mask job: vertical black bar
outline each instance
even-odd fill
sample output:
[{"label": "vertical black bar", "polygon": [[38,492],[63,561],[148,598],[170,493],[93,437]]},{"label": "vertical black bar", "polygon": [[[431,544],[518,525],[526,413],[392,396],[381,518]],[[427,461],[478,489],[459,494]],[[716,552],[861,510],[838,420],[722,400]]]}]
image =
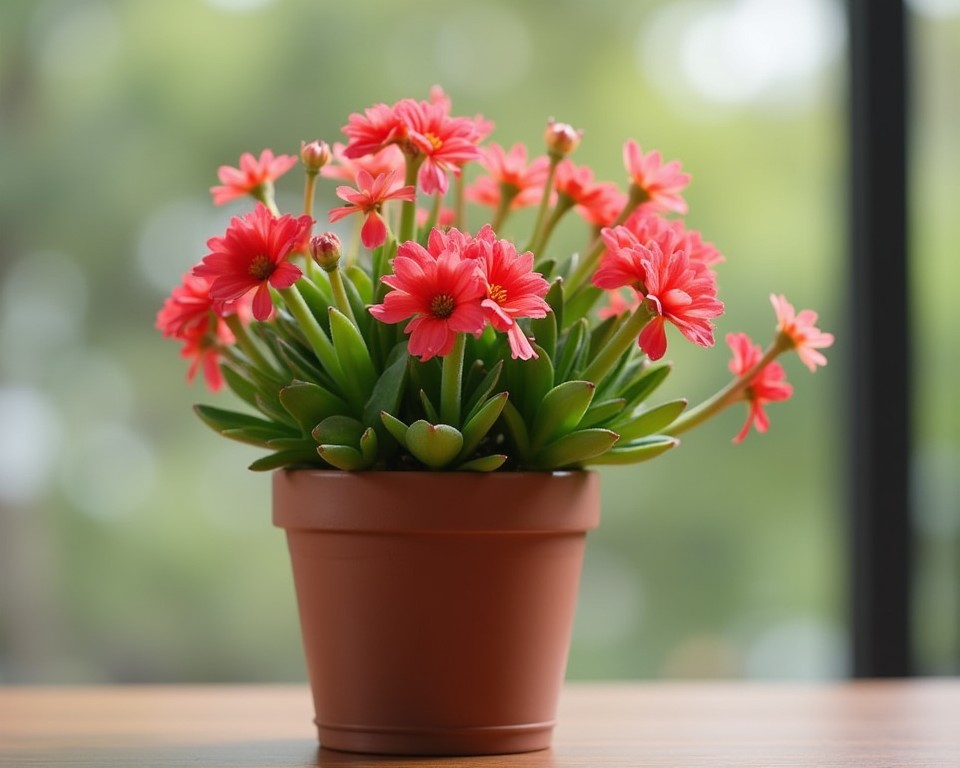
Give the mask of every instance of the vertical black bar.
[{"label": "vertical black bar", "polygon": [[911,439],[910,408],[910,318],[907,261],[906,173],[907,85],[906,31],[902,0],[848,0],[850,31],[851,96],[850,100],[851,214],[851,303],[852,361],[850,403],[851,553],[852,670],[855,677],[905,676],[911,673],[911,528],[909,474]]}]

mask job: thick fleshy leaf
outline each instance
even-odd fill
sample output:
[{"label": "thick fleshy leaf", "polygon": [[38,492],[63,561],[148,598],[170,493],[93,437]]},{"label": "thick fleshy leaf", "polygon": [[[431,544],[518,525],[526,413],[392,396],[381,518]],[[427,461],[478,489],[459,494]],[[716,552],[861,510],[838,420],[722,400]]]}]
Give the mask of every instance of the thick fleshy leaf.
[{"label": "thick fleshy leaf", "polygon": [[609,450],[620,437],[617,433],[606,429],[592,428],[569,433],[549,444],[536,455],[534,463],[538,469],[556,469],[577,466]]},{"label": "thick fleshy leaf", "polygon": [[364,431],[363,424],[357,420],[348,416],[340,415],[332,415],[322,420],[311,433],[318,444],[327,444],[348,445],[359,447],[360,439]]},{"label": "thick fleshy leaf", "polygon": [[557,360],[555,377],[557,382],[570,380],[574,373],[576,368],[580,367],[580,362],[585,356],[586,352],[588,335],[587,330],[588,326],[585,320],[581,320],[569,330],[559,346],[559,359]]},{"label": "thick fleshy leaf", "polygon": [[669,375],[672,367],[668,364],[651,367],[632,383],[622,391],[622,395],[627,401],[627,410],[632,410],[657,389]]},{"label": "thick fleshy leaf", "polygon": [[364,407],[363,418],[364,423],[368,425],[376,425],[380,423],[380,412],[385,411],[389,413],[396,412],[401,401],[405,388],[408,366],[408,359],[405,343],[400,343],[394,347],[387,359],[385,368],[375,384],[371,394]]},{"label": "thick fleshy leaf", "polygon": [[482,403],[485,402],[496,385],[498,381],[503,368],[503,361],[500,360],[488,371],[474,388],[470,396],[465,403],[464,410],[467,415],[465,420],[471,419],[475,414],[476,410],[480,408]]},{"label": "thick fleshy leaf", "polygon": [[316,447],[317,453],[322,459],[338,469],[349,471],[360,470],[366,468],[367,464],[360,451],[352,446],[342,445],[323,444]]},{"label": "thick fleshy leaf", "polygon": [[285,434],[289,436],[295,435],[295,431],[285,424],[278,424],[255,416],[205,405],[195,405],[194,410],[201,420],[216,431],[221,432],[228,429],[260,429],[272,431],[278,436]]},{"label": "thick fleshy leaf", "polygon": [[364,467],[367,468],[375,464],[379,454],[379,441],[376,430],[372,427],[368,427],[361,436],[359,441],[360,449],[364,462]]},{"label": "thick fleshy leaf", "polygon": [[[350,391],[346,393],[352,402],[365,403],[371,394],[377,379],[377,374],[364,339],[355,325],[338,309],[331,307],[329,310],[332,341],[342,370],[346,378],[350,383]],[[351,393],[357,394],[351,398]]]},{"label": "thick fleshy leaf", "polygon": [[551,389],[542,400],[534,418],[531,434],[531,447],[536,452],[540,447],[573,430],[577,427],[592,401],[596,387],[591,381],[568,381],[560,384]]},{"label": "thick fleshy leaf", "polygon": [[627,419],[618,420],[613,427],[620,434],[622,442],[630,442],[638,438],[657,433],[669,426],[683,411],[687,405],[687,399],[678,399],[660,405]]},{"label": "thick fleshy leaf", "polygon": [[464,460],[474,451],[496,422],[499,417],[508,398],[508,394],[503,392],[489,399],[478,409],[476,414],[466,422],[463,428],[463,445],[461,449],[459,459]]},{"label": "thick fleshy leaf", "polygon": [[348,411],[347,403],[343,399],[323,388],[310,382],[302,381],[295,381],[281,389],[279,395],[280,401],[284,408],[295,418],[308,435],[323,419],[336,414],[342,414]]},{"label": "thick fleshy leaf", "polygon": [[476,458],[459,465],[455,468],[459,471],[491,472],[497,470],[505,463],[507,456],[503,454],[496,454]]},{"label": "thick fleshy leaf", "polygon": [[501,415],[514,444],[517,458],[521,464],[527,464],[530,456],[530,441],[529,432],[522,416],[513,403],[508,400],[505,404]]},{"label": "thick fleshy leaf", "polygon": [[541,402],[554,385],[554,369],[551,359],[541,347],[535,343],[531,345],[539,356],[535,359],[510,361],[514,366],[522,366],[519,374],[524,382],[522,412],[528,424],[532,422]]},{"label": "thick fleshy leaf", "polygon": [[622,445],[618,445],[606,452],[585,462],[585,464],[594,466],[634,464],[654,458],[679,445],[679,440],[672,437],[658,435],[648,437]]},{"label": "thick fleshy leaf", "polygon": [[435,425],[423,420],[419,420],[410,425],[406,434],[407,449],[420,461],[431,468],[440,469],[450,464],[458,456],[463,444],[463,436],[461,432],[452,426],[444,424]]},{"label": "thick fleshy leaf", "polygon": [[419,397],[428,420],[434,423],[440,422],[439,412],[424,390],[422,388],[419,392]]},{"label": "thick fleshy leaf", "polygon": [[291,451],[280,451],[261,458],[249,465],[249,469],[253,471],[269,471],[289,466],[316,465],[320,458],[315,451],[304,451],[295,450]]},{"label": "thick fleshy leaf", "polygon": [[624,410],[626,403],[625,399],[621,398],[615,398],[592,403],[581,420],[580,426],[584,428],[603,425],[607,422],[614,418]]},{"label": "thick fleshy leaf", "polygon": [[406,437],[408,426],[404,423],[386,411],[382,411],[380,415],[382,422],[387,430],[402,447],[407,448]]},{"label": "thick fleshy leaf", "polygon": [[220,366],[221,372],[228,386],[233,393],[242,400],[251,406],[256,407],[256,399],[257,389],[254,384],[231,366],[225,364]]}]

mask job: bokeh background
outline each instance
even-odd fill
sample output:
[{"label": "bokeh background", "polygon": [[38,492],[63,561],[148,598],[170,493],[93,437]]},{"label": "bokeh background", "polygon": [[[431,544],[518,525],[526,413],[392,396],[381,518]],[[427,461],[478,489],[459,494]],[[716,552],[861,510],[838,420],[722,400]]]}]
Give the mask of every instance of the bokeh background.
[{"label": "bokeh background", "polygon": [[[793,358],[785,364],[796,389],[793,403],[771,407],[772,431],[730,446],[745,414],[738,408],[684,439],[683,447],[650,464],[604,471],[604,520],[589,542],[569,671],[571,678],[740,677],[834,677],[848,672],[844,444],[847,348],[846,32],[843,8],[837,0],[569,0],[391,3],[290,0],[5,0],[0,6],[0,682],[277,681],[306,679],[283,534],[270,526],[268,478],[245,470],[258,452],[214,436],[190,412],[193,402],[228,403],[184,382],[185,365],[152,325],[164,297],[242,205],[214,209],[207,194],[220,164],[234,165],[242,151],[297,153],[301,139],[339,140],[348,113],[443,85],[460,115],[481,113],[497,124],[491,140],[538,149],[547,116],[571,123],[586,131],[575,160],[592,164],[600,178],[625,182],[620,149],[627,137],[678,159],[691,174],[689,223],[721,248],[720,289],[728,308],[717,335],[743,329],[763,340],[774,328],[768,293],[783,292],[799,307],[815,307],[838,338],[828,366],[813,377]],[[923,673],[960,672],[960,462],[958,268],[960,0],[911,0],[913,71],[911,209],[916,381],[917,643]],[[696,349],[674,336],[668,353],[677,366],[662,396],[704,398],[726,380],[727,349]],[[280,205],[295,211],[301,189],[296,170],[279,184]],[[333,184],[321,184],[319,208],[334,206]],[[576,249],[583,238],[572,227],[560,233]]]}]

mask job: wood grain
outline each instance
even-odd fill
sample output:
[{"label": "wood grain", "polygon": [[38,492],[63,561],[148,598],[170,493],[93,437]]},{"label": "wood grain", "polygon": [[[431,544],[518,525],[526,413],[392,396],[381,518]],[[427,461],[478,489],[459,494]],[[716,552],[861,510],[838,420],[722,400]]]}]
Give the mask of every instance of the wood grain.
[{"label": "wood grain", "polygon": [[384,768],[460,767],[583,768],[666,766],[708,766],[854,768],[902,767],[953,768],[960,766],[960,680],[912,680],[818,684],[691,683],[568,684],[564,692],[553,749],[541,752],[481,758],[381,758],[333,752],[316,747],[309,692],[302,686],[174,686],[82,688],[0,688],[0,766],[168,767],[227,766],[278,768],[341,766]]}]

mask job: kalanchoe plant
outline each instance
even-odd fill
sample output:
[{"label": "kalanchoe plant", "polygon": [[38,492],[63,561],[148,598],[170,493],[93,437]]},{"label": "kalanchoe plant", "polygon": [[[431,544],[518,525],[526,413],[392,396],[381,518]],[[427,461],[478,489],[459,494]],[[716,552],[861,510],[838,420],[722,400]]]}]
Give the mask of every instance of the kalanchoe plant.
[{"label": "kalanchoe plant", "polygon": [[[436,88],[428,101],[406,99],[353,114],[344,128],[347,144],[303,143],[299,156],[306,173],[304,214],[278,212],[272,185],[298,162],[293,155],[242,155],[239,168],[221,167],[221,185],[211,189],[215,204],[250,196],[255,206],[206,243],[209,251],[168,298],[156,320],[163,333],[182,342],[191,380],[201,368],[211,391],[228,386],[254,413],[197,405],[199,418],[225,436],[269,451],[250,466],[256,470],[306,466],[352,470],[547,470],[645,461],[678,445],[677,436],[738,401],[747,403],[748,419],[734,442],[769,425],[764,405],[792,395],[777,357],[792,349],[811,370],[827,362],[821,353],[834,339],[816,328],[814,311],[796,312],[782,295],[771,296],[777,323],[774,338],[765,350],[743,333],[729,334],[731,382],[693,409],[681,399],[651,405],[649,399],[671,370],[664,358],[671,324],[687,339],[705,348],[714,345],[713,320],[722,313],[713,266],[723,260],[715,247],[684,225],[686,172],[629,139],[622,150],[629,186],[595,181],[593,171],[568,159],[582,138],[571,126],[549,120],[545,135],[546,155],[530,159],[525,145],[483,144],[493,125],[479,117],[453,117],[446,94]],[[345,204],[328,212],[330,223],[357,213],[355,234],[344,249],[338,236],[319,228],[312,209],[319,176],[346,181],[334,191]],[[572,211],[586,222],[590,241],[582,256],[559,253],[549,243],[557,223]],[[498,234],[514,212],[526,205],[538,209],[528,240],[521,248]],[[472,235],[466,221],[467,201],[486,211],[486,221]],[[485,173],[467,186],[464,169],[472,163]]]}]

